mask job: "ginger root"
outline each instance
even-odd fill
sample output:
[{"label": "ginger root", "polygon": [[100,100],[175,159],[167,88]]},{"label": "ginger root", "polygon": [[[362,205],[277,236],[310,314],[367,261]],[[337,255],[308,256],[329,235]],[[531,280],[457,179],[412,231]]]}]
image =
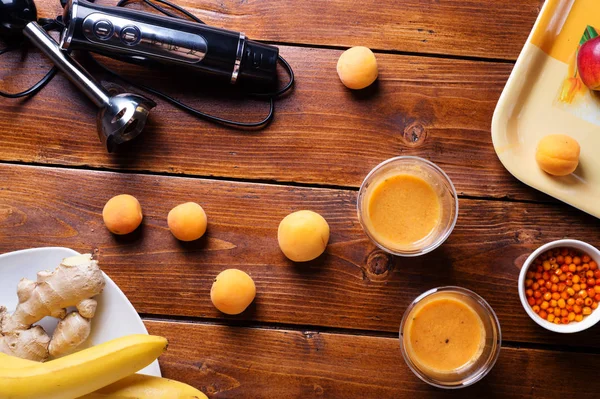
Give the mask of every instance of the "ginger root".
[{"label": "ginger root", "polygon": [[[18,283],[17,293],[19,302],[14,313],[8,314],[5,307],[0,307],[0,351],[18,357],[38,361],[45,361],[50,353],[54,356],[66,355],[88,338],[90,330],[90,320],[94,315],[97,304],[92,298],[102,292],[105,284],[104,277],[97,263],[90,254],[86,254],[65,258],[53,272],[43,271],[38,272],[36,283],[25,278]],[[38,326],[31,328],[32,325],[47,316],[62,318],[51,340],[43,329]],[[78,310],[67,315],[65,308],[75,306]]]}]

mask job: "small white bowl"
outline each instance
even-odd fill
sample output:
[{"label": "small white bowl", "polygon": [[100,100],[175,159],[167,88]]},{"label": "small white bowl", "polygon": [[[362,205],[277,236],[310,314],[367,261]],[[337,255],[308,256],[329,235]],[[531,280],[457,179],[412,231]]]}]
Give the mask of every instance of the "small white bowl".
[{"label": "small white bowl", "polygon": [[519,277],[518,284],[518,291],[521,302],[525,310],[532,320],[548,330],[560,333],[573,333],[582,331],[591,327],[600,321],[600,308],[594,310],[580,322],[572,322],[568,324],[555,324],[543,319],[533,311],[527,300],[525,292],[525,286],[526,274],[534,260],[545,251],[559,247],[564,247],[577,249],[584,252],[590,256],[594,261],[600,265],[600,251],[596,248],[582,241],[569,239],[563,239],[548,243],[540,247],[529,256],[522,267]]}]

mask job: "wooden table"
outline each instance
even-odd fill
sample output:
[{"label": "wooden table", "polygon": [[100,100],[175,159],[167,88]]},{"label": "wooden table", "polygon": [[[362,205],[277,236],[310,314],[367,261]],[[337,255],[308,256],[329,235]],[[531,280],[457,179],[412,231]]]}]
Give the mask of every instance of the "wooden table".
[{"label": "wooden table", "polygon": [[[524,312],[517,295],[517,277],[524,258],[541,244],[567,236],[600,245],[600,223],[596,219],[556,201],[518,182],[502,167],[493,150],[490,135],[491,115],[512,67],[542,5],[543,0],[374,0],[261,0],[249,1],[179,0],[180,4],[213,25],[244,31],[249,37],[275,43],[298,74],[294,93],[278,101],[275,121],[265,130],[253,133],[230,130],[191,117],[160,101],[143,136],[123,153],[108,155],[95,136],[95,108],[60,74],[36,97],[21,101],[0,99],[0,252],[43,246],[63,246],[97,254],[104,270],[123,290],[143,318],[151,334],[166,335],[171,345],[160,361],[164,375],[200,387],[210,398],[379,398],[460,396],[485,397],[599,397],[600,383],[595,377],[600,358],[600,328],[574,335],[553,334],[537,326]],[[447,392],[430,387],[413,376],[399,353],[398,326],[408,302],[427,289],[454,284],[478,291],[496,310],[502,327],[503,347],[495,368],[483,381],[462,391]],[[460,212],[456,229],[444,245],[429,255],[411,259],[390,257],[371,244],[358,224],[355,207],[357,188],[370,169],[383,160],[398,155],[419,155],[439,164],[450,176],[460,195]],[[287,260],[277,247],[277,223],[290,211],[309,208],[322,214],[332,227],[327,252],[316,261],[298,265]],[[211,306],[209,291],[214,277],[222,270],[233,267],[248,271],[256,282],[258,294],[254,304],[239,317],[227,317]],[[362,44],[376,50],[381,78],[374,87],[358,94],[342,87],[334,67],[344,47]],[[100,212],[108,198],[119,193],[133,193],[144,207],[144,225],[131,236],[115,237],[104,228]],[[205,239],[189,244],[178,243],[168,232],[166,215],[173,206],[184,201],[198,201],[207,211],[210,226]],[[1,87],[15,90],[39,78],[50,64],[34,49],[24,56],[12,55],[0,62]],[[213,102],[197,84],[183,84],[172,76],[149,71],[137,71],[138,78],[151,79],[201,108],[216,112],[231,103]],[[236,103],[223,114],[258,119],[267,106],[263,103]],[[57,0],[38,1],[39,16],[55,16],[61,11]]]}]

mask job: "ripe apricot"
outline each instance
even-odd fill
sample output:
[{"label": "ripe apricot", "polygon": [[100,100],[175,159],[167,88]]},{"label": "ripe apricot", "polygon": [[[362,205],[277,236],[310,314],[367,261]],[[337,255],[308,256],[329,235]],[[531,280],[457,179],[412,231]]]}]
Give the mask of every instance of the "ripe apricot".
[{"label": "ripe apricot", "polygon": [[256,291],[254,282],[250,276],[241,270],[235,269],[228,269],[221,272],[214,280],[211,290],[211,300],[214,306],[220,311],[226,314],[233,315],[240,314],[251,304],[255,297]]},{"label": "ripe apricot", "polygon": [[357,46],[346,50],[340,57],[337,64],[337,72],[342,83],[347,87],[351,89],[362,89],[372,84],[378,78],[378,68],[375,56],[369,48],[361,46]]},{"label": "ripe apricot", "polygon": [[579,163],[580,147],[577,141],[569,136],[560,134],[545,136],[538,144],[536,152],[536,160],[541,169],[550,174],[556,176],[565,176],[575,171]]},{"label": "ripe apricot", "polygon": [[207,217],[205,212],[199,204],[192,202],[186,202],[175,207],[168,213],[168,225],[171,232],[176,238],[182,241],[192,241],[198,239],[203,236],[206,231],[207,225]]},{"label": "ripe apricot", "polygon": [[326,220],[319,214],[309,210],[302,210],[287,215],[280,223],[278,230],[278,240],[280,248],[287,258],[293,261],[300,262],[309,261],[315,259],[323,253],[328,243],[330,232],[329,226]]},{"label": "ripe apricot", "polygon": [[126,194],[122,194],[112,197],[105,205],[102,214],[104,222],[109,231],[115,234],[120,235],[128,234],[132,232],[141,224],[143,216],[141,206],[138,200],[133,196]]}]

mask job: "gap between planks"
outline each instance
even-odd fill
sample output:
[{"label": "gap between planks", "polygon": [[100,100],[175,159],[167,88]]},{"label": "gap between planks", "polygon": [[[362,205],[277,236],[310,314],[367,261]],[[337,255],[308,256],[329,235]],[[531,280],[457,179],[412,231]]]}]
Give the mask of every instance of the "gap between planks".
[{"label": "gap between planks", "polygon": [[[217,319],[197,317],[181,316],[169,316],[141,313],[139,314],[143,321],[174,323],[183,323],[210,326],[224,326],[236,328],[271,330],[299,332],[307,336],[321,333],[391,339],[399,339],[399,334],[390,332],[371,330],[345,328],[311,325],[291,324],[271,322],[259,322],[248,320],[226,319]],[[558,345],[544,344],[516,341],[504,341],[503,339],[502,344],[503,348],[560,352],[594,354],[600,354],[600,348],[586,347],[574,347],[566,345]]]},{"label": "gap between planks", "polygon": [[[206,180],[252,184],[262,184],[275,186],[323,189],[351,191],[358,192],[360,187],[329,184],[309,183],[304,183],[291,181],[262,179],[242,178],[237,178],[221,176],[201,175],[191,175],[180,173],[174,173],[143,170],[113,169],[106,167],[102,167],[83,165],[73,165],[49,164],[34,162],[0,160],[0,165],[9,165],[39,168],[94,172],[139,175],[158,176],[176,178],[202,179]],[[475,200],[485,200],[514,203],[537,204],[553,204],[559,202],[548,196],[548,201],[541,201],[525,199],[517,199],[507,196],[497,197],[466,195],[458,193],[458,199]]]}]

